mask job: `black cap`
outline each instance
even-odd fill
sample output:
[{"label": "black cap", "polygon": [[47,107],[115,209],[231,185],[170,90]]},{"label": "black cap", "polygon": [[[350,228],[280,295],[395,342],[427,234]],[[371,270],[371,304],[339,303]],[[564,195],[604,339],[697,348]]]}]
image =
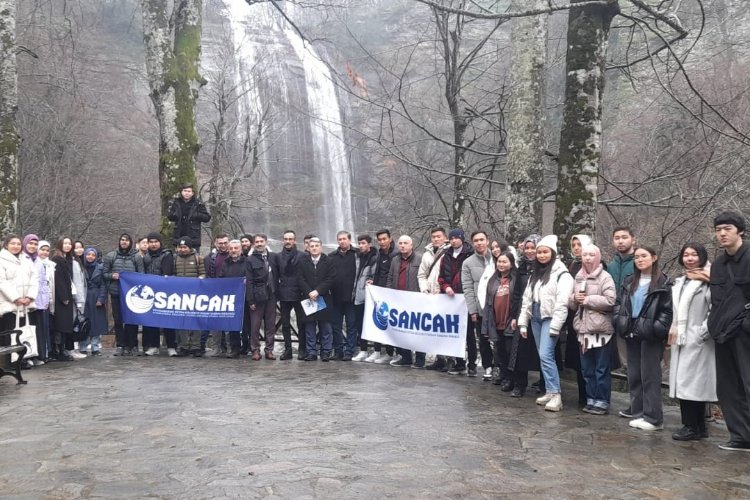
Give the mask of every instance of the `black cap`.
[{"label": "black cap", "polygon": [[192,248],[192,242],[191,238],[186,236],[183,236],[178,239],[177,244],[176,246],[185,245]]}]

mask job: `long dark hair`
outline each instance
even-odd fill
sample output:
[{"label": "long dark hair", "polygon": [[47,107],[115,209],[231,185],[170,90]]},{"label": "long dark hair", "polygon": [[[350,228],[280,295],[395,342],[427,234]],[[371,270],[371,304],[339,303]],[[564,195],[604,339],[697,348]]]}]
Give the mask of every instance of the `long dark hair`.
[{"label": "long dark hair", "polygon": [[682,247],[678,256],[678,262],[680,266],[685,267],[683,260],[683,255],[686,249],[691,249],[695,250],[699,258],[699,266],[704,267],[708,260],[708,254],[706,248],[702,244],[694,242],[688,242]]},{"label": "long dark hair", "polygon": [[531,279],[529,285],[533,288],[538,281],[541,281],[543,285],[548,283],[553,265],[557,259],[557,254],[554,249],[550,249],[551,253],[550,261],[546,264],[541,264],[537,258],[533,263]]},{"label": "long dark hair", "polygon": [[[68,263],[72,262],[73,246],[74,244],[72,238],[65,236],[63,236],[58,238],[55,244],[55,249],[53,253],[53,257],[59,256],[70,262]],[[67,239],[71,241],[71,251],[66,254],[63,249],[64,239]]]},{"label": "long dark hair", "polygon": [[[657,259],[652,263],[651,274],[651,280],[648,291],[651,292],[655,289],[661,277],[657,252],[651,247],[642,245],[638,245],[634,250],[634,252],[640,249],[646,250],[652,257],[657,257]],[[634,265],[634,272],[632,281],[630,287],[630,294],[634,293],[638,289],[641,276],[640,270]]]},{"label": "long dark hair", "polygon": [[509,261],[511,264],[511,268],[509,272],[511,273],[516,269],[515,256],[509,251],[508,250],[501,252],[498,256],[497,261],[501,257],[506,257]]}]

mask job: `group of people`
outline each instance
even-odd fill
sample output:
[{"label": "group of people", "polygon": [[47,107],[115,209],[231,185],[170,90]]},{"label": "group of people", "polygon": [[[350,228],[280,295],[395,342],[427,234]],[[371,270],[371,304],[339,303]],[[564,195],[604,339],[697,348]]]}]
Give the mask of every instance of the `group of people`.
[{"label": "group of people", "polygon": [[[109,330],[105,305],[110,302],[118,355],[159,355],[163,337],[168,356],[204,356],[209,336],[214,335],[213,355],[235,358],[248,354],[253,361],[273,360],[278,308],[284,345],[280,360],[292,360],[292,311],[295,317],[299,360],[353,361],[430,370],[475,377],[480,360],[483,380],[491,381],[513,397],[523,397],[529,387],[528,371],[539,371],[536,403],[552,413],[563,410],[560,379],[561,360],[578,374],[579,403],[583,412],[600,416],[610,412],[611,370],[626,367],[631,406],[618,412],[635,429],[652,432],[663,428],[661,363],[666,347],[671,350],[669,393],[679,401],[683,427],[673,434],[674,440],[699,440],[708,436],[705,420],[706,403],[720,402],[730,433],[730,442],[720,446],[728,450],[750,450],[750,256],[744,243],[745,219],[739,214],[725,211],[713,220],[721,252],[711,265],[706,248],[698,243],[685,244],[677,257],[683,272],[674,282],[660,269],[660,257],[652,247],[640,244],[627,226],[613,230],[614,258],[607,264],[589,235],[576,235],[570,243],[571,262],[564,264],[556,235],[529,235],[515,247],[478,229],[468,236],[460,229],[434,228],[424,252],[418,252],[407,234],[394,241],[388,229],[357,236],[355,248],[350,232],[337,233],[338,248],[326,255],[320,238],[306,234],[302,251],[298,249],[296,232],[284,231],[280,253],[269,251],[264,233],[231,239],[225,234],[215,235],[213,250],[204,258],[199,255],[200,240],[183,225],[175,230],[174,252],[164,247],[161,235],[155,232],[135,242],[127,233],[120,236],[117,249],[102,256],[96,249],[62,236],[53,246],[33,234],[6,236],[0,256],[0,325],[3,330],[14,329],[20,316],[37,326],[38,356],[29,361],[33,364],[101,355],[101,335]],[[139,350],[138,325],[124,324],[120,308],[118,275],[126,271],[185,277],[244,277],[246,285],[245,320],[241,332],[187,332],[143,326]],[[366,290],[371,285],[427,294],[464,295],[469,315],[464,359],[436,355],[428,365],[426,353],[369,342],[362,338]],[[169,212],[177,224],[207,215],[200,207],[183,206]],[[323,299],[328,307],[306,316],[299,301]],[[83,316],[92,322],[88,338],[75,338],[74,325]]]}]

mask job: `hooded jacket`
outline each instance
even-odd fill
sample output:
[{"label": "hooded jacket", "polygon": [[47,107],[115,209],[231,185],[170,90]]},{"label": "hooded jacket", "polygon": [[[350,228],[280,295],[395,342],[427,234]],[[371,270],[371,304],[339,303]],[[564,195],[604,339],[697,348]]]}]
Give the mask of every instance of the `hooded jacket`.
[{"label": "hooded jacket", "polygon": [[[551,319],[550,328],[550,335],[559,335],[560,331],[564,325],[568,314],[568,300],[574,286],[574,280],[562,262],[556,259],[553,264],[547,283],[539,282],[538,300],[540,305],[540,314],[542,319]],[[518,326],[521,331],[527,331],[531,319],[534,289],[530,282],[524,292],[521,309],[518,320]]]},{"label": "hooded jacket", "polygon": [[662,273],[659,277],[654,290],[648,292],[645,301],[637,318],[632,318],[632,304],[630,287],[634,277],[630,276],[624,279],[614,310],[614,325],[615,331],[619,336],[628,339],[652,342],[665,342],[668,336],[672,321],[673,311],[671,287],[671,283],[668,277]]},{"label": "hooded jacket", "polygon": [[19,256],[15,256],[8,250],[4,248],[0,252],[0,316],[9,313],[15,313],[17,309],[15,301],[24,297],[28,297],[33,300],[27,309],[32,311],[35,307],[34,299],[35,301],[39,287],[39,276],[36,269],[25,257],[22,251]]},{"label": "hooded jacket", "polygon": [[[597,268],[585,278],[583,272],[578,272],[575,278],[575,287],[569,298],[568,306],[573,317],[573,326],[578,335],[578,342],[586,349],[604,346],[610,339],[615,330],[612,321],[612,315],[616,301],[617,293],[614,282],[610,275],[603,269],[603,265],[599,264]],[[578,304],[574,299],[576,293],[583,288],[585,282],[585,295],[584,304]]]},{"label": "hooded jacket", "polygon": [[103,271],[105,279],[109,282],[108,289],[110,294],[114,296],[119,296],[119,281],[112,278],[112,273],[131,272],[143,272],[143,261],[140,255],[132,250],[132,239],[126,232],[120,237],[127,236],[130,240],[130,245],[125,249],[119,248],[107,254],[103,259]]}]

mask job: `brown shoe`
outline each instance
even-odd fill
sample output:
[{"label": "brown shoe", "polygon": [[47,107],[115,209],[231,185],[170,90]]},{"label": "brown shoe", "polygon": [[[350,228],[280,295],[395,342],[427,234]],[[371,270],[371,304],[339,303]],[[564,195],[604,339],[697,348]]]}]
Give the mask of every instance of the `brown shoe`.
[{"label": "brown shoe", "polygon": [[251,359],[254,361],[258,361],[262,359],[262,357],[259,351],[253,351]]},{"label": "brown shoe", "polygon": [[274,360],[276,359],[273,353],[271,352],[266,352],[265,354],[265,358],[268,360]]}]

